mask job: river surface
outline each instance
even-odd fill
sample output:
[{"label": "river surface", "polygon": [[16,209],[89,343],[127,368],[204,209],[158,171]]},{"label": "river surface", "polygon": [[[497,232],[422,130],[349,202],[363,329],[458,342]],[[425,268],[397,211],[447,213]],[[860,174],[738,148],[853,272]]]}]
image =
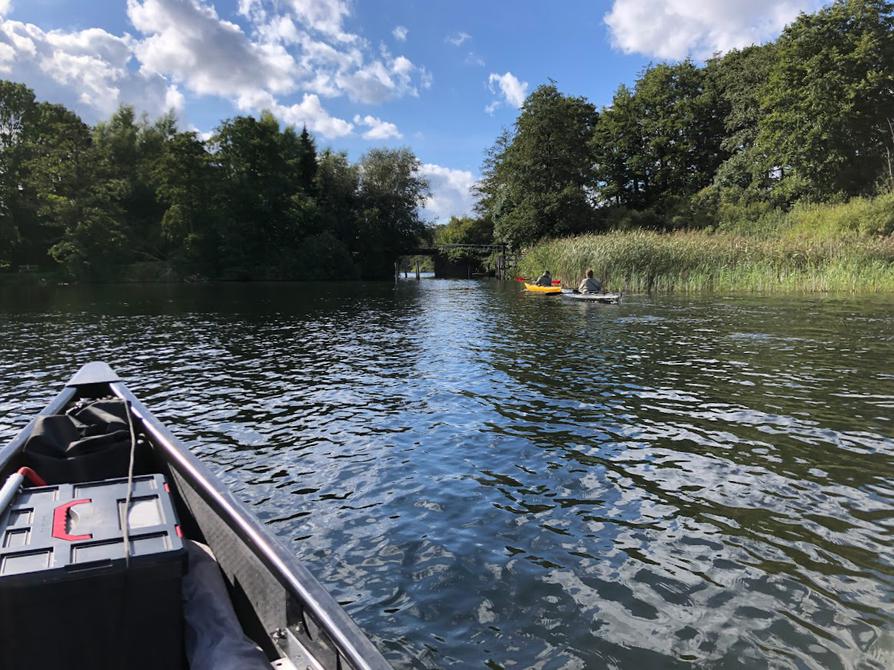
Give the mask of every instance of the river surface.
[{"label": "river surface", "polygon": [[413,280],[390,284],[257,284],[0,289],[0,440],[7,440],[52,397],[80,364],[103,358],[325,584],[397,668],[892,668],[894,658],[894,298],[629,297],[620,307],[568,303],[555,297],[525,295],[512,282]]}]

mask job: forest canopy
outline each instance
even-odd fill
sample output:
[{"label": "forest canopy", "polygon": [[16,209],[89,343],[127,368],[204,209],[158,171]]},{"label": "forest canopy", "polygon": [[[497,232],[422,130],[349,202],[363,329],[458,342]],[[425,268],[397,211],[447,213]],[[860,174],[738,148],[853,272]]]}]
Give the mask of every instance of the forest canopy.
[{"label": "forest canopy", "polygon": [[257,117],[239,116],[222,122],[206,142],[194,132],[179,130],[172,115],[151,122],[137,117],[131,107],[122,107],[108,120],[91,128],[65,107],[35,100],[34,92],[21,84],[0,80],[0,268],[59,267],[77,278],[113,279],[123,266],[146,264],[157,273],[160,266],[171,269],[176,276],[233,279],[375,278],[392,275],[395,258],[427,231],[418,211],[428,194],[428,184],[419,172],[419,162],[409,149],[373,149],[353,165],[343,153],[320,151],[306,129],[283,128],[269,112]]}]

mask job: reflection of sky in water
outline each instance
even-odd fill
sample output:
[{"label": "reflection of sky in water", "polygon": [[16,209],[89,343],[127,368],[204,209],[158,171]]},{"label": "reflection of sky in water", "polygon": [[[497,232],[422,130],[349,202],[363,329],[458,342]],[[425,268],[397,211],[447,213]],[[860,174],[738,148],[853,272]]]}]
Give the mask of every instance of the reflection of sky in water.
[{"label": "reflection of sky in water", "polygon": [[891,367],[894,313],[884,301],[793,299],[632,299],[618,307],[572,304],[493,283],[413,281],[398,285],[229,285],[209,287],[99,287],[0,295],[0,433],[8,437],[87,358],[106,358],[131,382],[132,388],[198,452],[335,594],[398,667],[689,667],[889,667],[892,663],[892,500],[894,496],[894,371]]}]

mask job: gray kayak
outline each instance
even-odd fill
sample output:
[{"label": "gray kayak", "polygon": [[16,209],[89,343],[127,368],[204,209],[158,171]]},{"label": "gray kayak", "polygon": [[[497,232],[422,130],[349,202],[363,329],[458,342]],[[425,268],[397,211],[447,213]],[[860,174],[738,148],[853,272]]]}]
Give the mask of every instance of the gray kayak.
[{"label": "gray kayak", "polygon": [[578,293],[571,291],[563,291],[561,295],[565,299],[588,302],[594,302],[608,304],[614,304],[620,302],[622,295],[621,293],[609,293],[587,294]]}]

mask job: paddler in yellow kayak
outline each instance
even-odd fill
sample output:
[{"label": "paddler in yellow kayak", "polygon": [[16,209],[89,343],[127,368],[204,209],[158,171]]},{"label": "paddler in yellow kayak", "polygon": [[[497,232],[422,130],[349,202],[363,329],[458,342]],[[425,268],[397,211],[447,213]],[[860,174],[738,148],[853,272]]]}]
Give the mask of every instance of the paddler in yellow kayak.
[{"label": "paddler in yellow kayak", "polygon": [[536,280],[535,284],[538,286],[543,286],[548,287],[552,286],[552,278],[551,274],[549,270],[544,270],[541,276]]}]

